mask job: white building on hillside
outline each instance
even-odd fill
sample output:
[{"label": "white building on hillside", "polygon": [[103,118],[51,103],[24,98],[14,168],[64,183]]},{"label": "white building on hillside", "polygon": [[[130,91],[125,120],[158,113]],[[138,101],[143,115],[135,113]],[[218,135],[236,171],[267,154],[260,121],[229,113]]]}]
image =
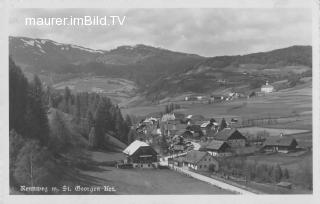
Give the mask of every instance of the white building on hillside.
[{"label": "white building on hillside", "polygon": [[261,87],[261,92],[264,93],[272,93],[274,91],[274,87],[267,82],[269,81],[266,81],[266,84]]}]

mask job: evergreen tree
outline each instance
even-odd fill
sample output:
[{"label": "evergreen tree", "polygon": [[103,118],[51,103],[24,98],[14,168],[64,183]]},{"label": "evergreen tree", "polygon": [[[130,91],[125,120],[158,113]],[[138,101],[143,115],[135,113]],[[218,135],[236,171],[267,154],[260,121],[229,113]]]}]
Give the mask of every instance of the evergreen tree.
[{"label": "evergreen tree", "polygon": [[30,84],[28,94],[27,107],[27,111],[25,117],[26,128],[25,131],[25,135],[31,138],[34,138],[38,140],[43,144],[47,144],[48,140],[49,132],[49,128],[47,115],[45,107],[43,100],[43,96],[42,85],[40,79],[36,76],[35,75],[33,82]]},{"label": "evergreen tree", "polygon": [[28,82],[21,70],[18,66],[16,66],[10,56],[9,61],[9,130],[15,129],[18,133],[23,134],[25,130],[25,120],[24,115],[26,114],[28,93]]},{"label": "evergreen tree", "polygon": [[227,126],[227,124],[224,118],[223,118],[220,124],[220,129],[219,127],[220,131],[226,128]]},{"label": "evergreen tree", "polygon": [[282,176],[282,171],[280,166],[281,165],[277,164],[274,169],[273,174],[273,178],[275,182],[279,182],[282,178],[283,174]]},{"label": "evergreen tree", "polygon": [[285,168],[283,174],[283,178],[285,179],[289,179],[290,175],[289,177],[289,172],[287,168]]},{"label": "evergreen tree", "polygon": [[104,148],[106,144],[105,143],[105,134],[110,127],[111,116],[108,110],[108,105],[105,99],[102,98],[100,101],[98,108],[96,112],[95,119],[95,137],[97,145],[97,147],[102,148]]},{"label": "evergreen tree", "polygon": [[76,95],[75,106],[75,117],[76,123],[77,123],[79,124],[81,120],[81,108],[80,95]]},{"label": "evergreen tree", "polygon": [[91,148],[95,148],[97,146],[96,141],[95,135],[96,137],[95,133],[95,129],[96,128],[92,127],[89,134],[89,145]]}]

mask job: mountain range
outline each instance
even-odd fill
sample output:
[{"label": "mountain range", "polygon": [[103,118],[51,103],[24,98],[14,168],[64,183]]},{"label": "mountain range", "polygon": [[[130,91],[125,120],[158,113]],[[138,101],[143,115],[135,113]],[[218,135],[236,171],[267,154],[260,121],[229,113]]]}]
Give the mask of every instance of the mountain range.
[{"label": "mountain range", "polygon": [[312,58],[312,46],[295,46],[264,52],[245,55],[229,56],[205,57],[198,55],[172,51],[165,49],[140,44],[133,46],[120,46],[115,49],[109,50],[96,50],[76,45],[59,43],[52,40],[44,39],[36,39],[24,37],[11,37],[9,39],[9,52],[15,62],[27,73],[40,74],[47,83],[55,83],[81,76],[96,76],[110,78],[121,78],[135,82],[139,88],[139,92],[151,99],[160,99],[172,95],[189,92],[196,93],[211,93],[219,89],[244,87],[251,88],[258,88],[250,86],[250,82],[259,80],[259,85],[266,80],[273,82],[289,78],[295,76],[311,76]]}]

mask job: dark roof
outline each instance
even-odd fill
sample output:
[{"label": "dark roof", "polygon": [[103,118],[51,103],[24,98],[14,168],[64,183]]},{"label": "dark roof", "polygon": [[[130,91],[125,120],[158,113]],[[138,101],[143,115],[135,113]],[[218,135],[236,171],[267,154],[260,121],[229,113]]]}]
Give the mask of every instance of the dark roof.
[{"label": "dark roof", "polygon": [[226,142],[217,140],[213,140],[204,147],[208,150],[218,150],[224,145],[228,145]]},{"label": "dark roof", "polygon": [[227,128],[223,129],[223,130],[219,132],[214,136],[216,140],[228,141],[226,140],[231,139],[230,137],[234,135],[236,133],[239,138],[240,136],[240,139],[246,139],[239,131],[233,128],[232,129],[228,128]]},{"label": "dark roof", "polygon": [[198,163],[202,158],[208,154],[209,153],[201,151],[193,150],[191,151],[189,151],[185,157],[185,161],[189,163]]},{"label": "dark roof", "polygon": [[270,137],[264,142],[264,146],[291,146],[292,144],[292,142],[295,146],[296,145],[298,144],[296,140],[294,138],[290,137],[287,137],[284,136],[280,137]]}]

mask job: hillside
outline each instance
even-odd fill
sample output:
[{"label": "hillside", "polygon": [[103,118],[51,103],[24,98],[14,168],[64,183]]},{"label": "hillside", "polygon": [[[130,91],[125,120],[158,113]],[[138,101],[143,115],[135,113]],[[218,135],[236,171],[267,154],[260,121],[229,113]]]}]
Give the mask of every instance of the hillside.
[{"label": "hillside", "polygon": [[[79,81],[78,78],[97,76],[104,78],[112,78],[125,79],[134,82],[139,94],[145,96],[148,100],[155,101],[185,93],[202,93],[211,94],[220,90],[233,89],[237,91],[246,92],[256,89],[267,80],[272,83],[278,81],[311,76],[312,54],[312,46],[295,46],[264,52],[245,55],[229,56],[205,57],[193,54],[182,53],[140,44],[133,46],[120,46],[112,50],[95,50],[75,45],[59,43],[51,40],[26,38],[27,37],[9,37],[10,53],[15,61],[22,67],[26,75],[37,73],[42,80],[49,84],[58,86],[70,80]],[[80,91],[88,91],[86,87]],[[117,91],[111,88],[111,92]]]},{"label": "hillside", "polygon": [[231,88],[237,91],[249,91],[253,89],[258,88],[267,80],[272,83],[278,81],[285,80],[290,78],[311,76],[312,71],[311,67],[312,63],[312,53],[311,46],[293,46],[291,47],[275,50],[268,52],[258,53],[240,56],[222,56],[209,58],[177,75],[160,78],[149,87],[148,95],[153,96],[161,96],[174,95],[177,93],[191,92],[202,93],[211,93],[220,90]]},{"label": "hillside", "polygon": [[[50,140],[55,144],[57,148],[61,145],[61,148],[69,148],[67,149],[76,148],[86,149],[90,146],[88,140],[81,130],[81,127],[77,124],[72,116],[54,108],[50,108],[48,112],[48,119],[51,132]],[[121,151],[126,148],[127,145],[111,135],[108,135],[108,139],[110,150]]]}]

